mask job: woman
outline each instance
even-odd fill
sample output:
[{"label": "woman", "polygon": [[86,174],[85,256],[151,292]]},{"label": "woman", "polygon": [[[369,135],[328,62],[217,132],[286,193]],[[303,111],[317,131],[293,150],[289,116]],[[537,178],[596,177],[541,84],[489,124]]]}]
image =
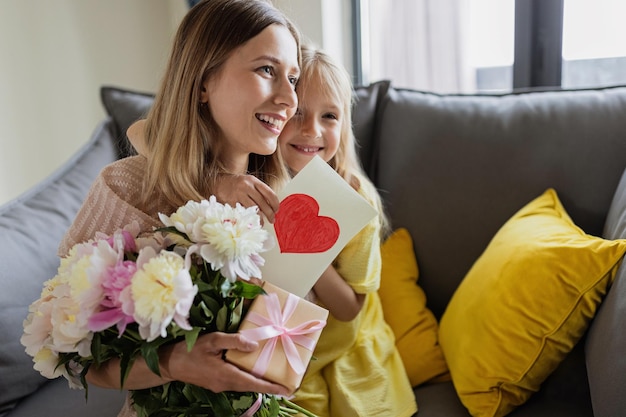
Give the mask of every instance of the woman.
[{"label": "woman", "polygon": [[[297,106],[295,87],[299,74],[299,37],[297,31],[284,15],[267,2],[260,0],[209,0],[201,2],[189,11],[178,29],[164,77],[147,120],[146,133],[147,157],[139,156],[122,159],[104,168],[96,180],[76,218],[60,245],[59,253],[63,257],[74,244],[94,237],[97,232],[109,233],[133,221],[138,221],[143,231],[148,232],[159,225],[158,212],[169,214],[188,201],[209,197],[219,176],[253,174],[276,189],[289,177],[276,150],[278,137],[284,125],[293,115]],[[288,395],[284,387],[259,379],[221,360],[224,349],[254,350],[257,344],[237,335],[216,332],[201,336],[189,353],[184,342],[165,347],[160,352],[161,377],[150,371],[143,360],[136,360],[123,387],[131,390],[152,387],[176,380],[197,385],[213,391],[251,391]],[[112,359],[99,368],[89,369],[87,382],[103,387],[120,388],[120,368],[118,360]],[[120,415],[133,415],[132,409],[126,404]]]}]

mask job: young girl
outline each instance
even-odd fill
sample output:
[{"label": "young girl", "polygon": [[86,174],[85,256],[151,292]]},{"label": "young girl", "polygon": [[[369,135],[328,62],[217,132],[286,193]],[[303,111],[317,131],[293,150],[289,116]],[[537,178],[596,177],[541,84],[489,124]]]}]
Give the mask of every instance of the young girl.
[{"label": "young girl", "polygon": [[300,389],[296,393],[295,402],[321,416],[346,417],[400,417],[413,415],[417,410],[415,399],[401,359],[396,349],[393,332],[384,321],[381,303],[376,291],[379,287],[381,270],[380,239],[387,226],[379,195],[360,167],[356,151],[355,139],[351,128],[352,86],[348,73],[323,52],[302,47],[302,72],[297,89],[299,101],[298,111],[285,127],[279,138],[279,149],[292,174],[296,174],[316,155],[322,157],[358,192],[379,210],[380,214],[349,242],[315,284],[311,295],[331,313],[314,353],[316,360],[311,361]]},{"label": "young girl", "polygon": [[[96,180],[76,218],[60,245],[59,254],[64,256],[75,243],[93,238],[96,232],[111,233],[136,219],[146,233],[159,225],[158,212],[169,214],[189,200],[209,198],[219,176],[252,173],[275,188],[289,178],[282,161],[276,153],[277,139],[285,124],[294,115],[297,105],[295,87],[299,74],[299,37],[297,31],[281,12],[264,0],[212,0],[201,2],[191,9],[180,24],[163,80],[146,122],[145,137],[147,155],[125,158],[105,167]],[[189,353],[185,341],[163,348],[160,355],[161,377],[154,374],[141,359],[134,362],[124,389],[143,389],[176,380],[197,385],[216,392],[228,390],[264,392],[284,395],[288,392],[279,385],[266,382],[223,361],[222,352],[226,349],[253,350],[258,345],[238,335],[215,332],[201,336]],[[92,367],[87,374],[87,382],[104,387],[120,388],[120,361],[113,359],[98,368]],[[120,415],[131,416],[135,413],[127,403]]]}]

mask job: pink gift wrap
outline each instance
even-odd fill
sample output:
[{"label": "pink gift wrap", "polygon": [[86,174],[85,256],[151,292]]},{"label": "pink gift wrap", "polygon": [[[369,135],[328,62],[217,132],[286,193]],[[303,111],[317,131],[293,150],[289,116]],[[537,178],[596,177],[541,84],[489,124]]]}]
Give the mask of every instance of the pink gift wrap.
[{"label": "pink gift wrap", "polygon": [[266,380],[280,384],[290,389],[292,393],[300,386],[304,373],[310,361],[315,347],[328,318],[328,310],[292,294],[265,281],[263,287],[267,294],[257,296],[240,325],[239,333],[259,343],[258,349],[253,352],[227,351],[226,360],[251,373]]}]

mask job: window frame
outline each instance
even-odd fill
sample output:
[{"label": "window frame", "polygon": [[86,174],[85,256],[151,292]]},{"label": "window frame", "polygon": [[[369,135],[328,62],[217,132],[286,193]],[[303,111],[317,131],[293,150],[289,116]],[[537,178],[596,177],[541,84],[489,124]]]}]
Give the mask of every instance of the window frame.
[{"label": "window frame", "polygon": [[[520,89],[542,87],[562,87],[562,48],[563,26],[564,0],[515,0],[515,20],[513,78],[513,90]],[[363,35],[362,30],[367,27],[364,23],[364,12],[368,6],[368,0],[351,0],[352,17],[353,55],[354,80],[356,85],[362,85],[364,81],[363,66]]]}]

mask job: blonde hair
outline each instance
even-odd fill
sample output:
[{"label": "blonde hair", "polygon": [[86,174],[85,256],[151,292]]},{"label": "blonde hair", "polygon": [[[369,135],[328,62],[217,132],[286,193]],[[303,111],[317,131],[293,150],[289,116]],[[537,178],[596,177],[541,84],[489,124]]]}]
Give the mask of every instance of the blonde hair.
[{"label": "blonde hair", "polygon": [[[357,142],[352,129],[352,110],[355,96],[351,78],[346,69],[325,52],[310,45],[303,45],[301,49],[301,72],[298,84],[296,89],[299,96],[304,97],[307,89],[320,89],[339,106],[343,114],[341,122],[340,139],[337,152],[327,163],[356,190],[360,189],[363,181],[369,183],[374,191],[376,188],[365,173],[362,167],[357,151]],[[373,197],[381,221],[383,237],[389,232],[389,224],[380,195],[376,192]]]},{"label": "blonde hair", "polygon": [[[221,68],[232,52],[273,23],[288,28],[295,40],[299,51],[300,43],[298,31],[286,17],[267,0],[209,0],[200,2],[189,11],[178,28],[164,76],[147,119],[145,131],[145,143],[149,153],[147,174],[144,181],[144,205],[158,191],[169,204],[175,207],[185,204],[189,200],[207,198],[221,172],[225,172],[225,168],[220,160],[219,128],[213,119],[208,105],[200,105],[202,84],[207,80],[218,75]],[[250,154],[248,171],[277,190],[289,177],[279,152],[267,156]]]}]

